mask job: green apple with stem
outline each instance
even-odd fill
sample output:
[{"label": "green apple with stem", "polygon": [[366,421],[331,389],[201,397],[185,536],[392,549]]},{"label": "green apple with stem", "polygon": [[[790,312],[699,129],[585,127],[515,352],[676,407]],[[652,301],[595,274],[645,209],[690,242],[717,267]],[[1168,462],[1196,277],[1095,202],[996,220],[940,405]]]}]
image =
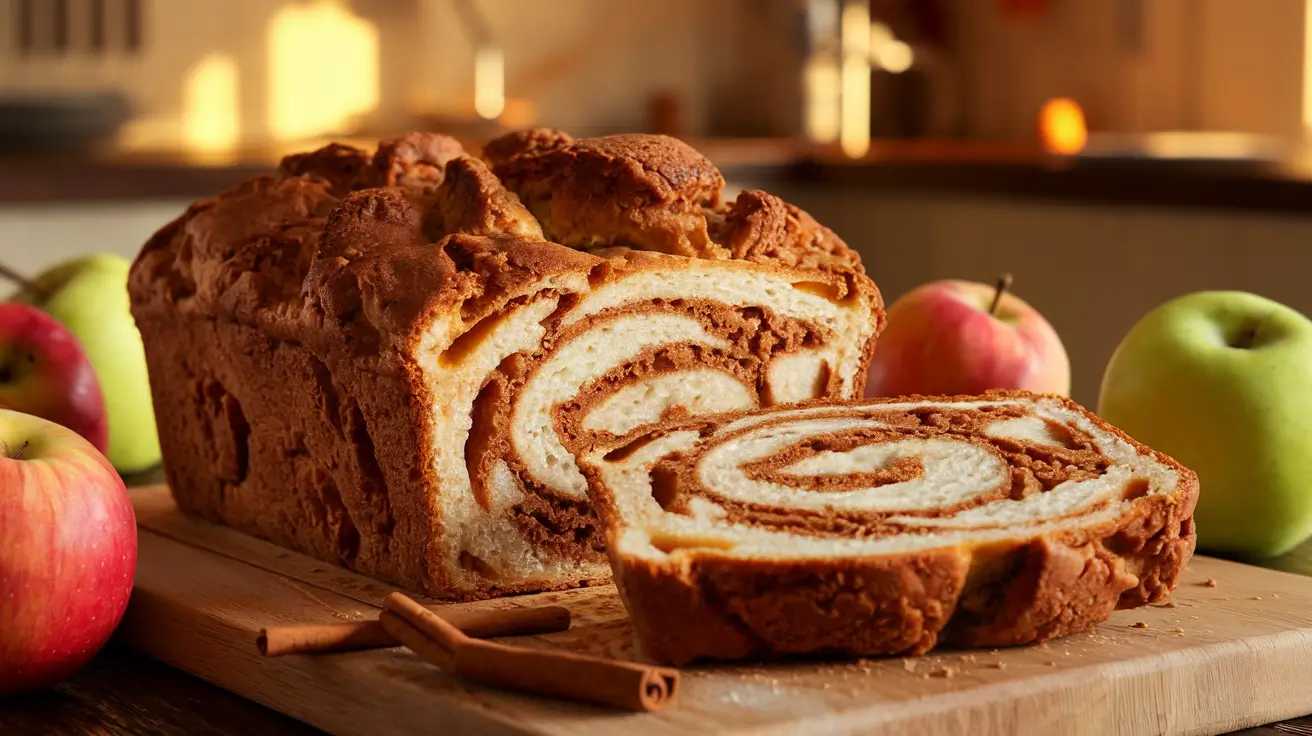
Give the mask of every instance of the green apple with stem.
[{"label": "green apple with stem", "polygon": [[1290,307],[1255,294],[1235,291],[1203,291],[1169,300],[1138,320],[1116,349],[1103,375],[1097,413],[1141,442],[1173,457],[1199,474],[1200,495],[1195,514],[1199,550],[1245,558],[1261,558],[1284,553],[1312,534],[1312,320]]},{"label": "green apple with stem", "polygon": [[19,285],[19,290],[13,300],[36,306],[64,325],[79,341],[97,376],[105,402],[109,428],[107,456],[116,469],[125,474],[148,469],[159,463],[161,457],[142,339],[130,312],[127,284],[130,261],[116,254],[96,253],[60,263],[30,279],[0,265],[0,274]]}]

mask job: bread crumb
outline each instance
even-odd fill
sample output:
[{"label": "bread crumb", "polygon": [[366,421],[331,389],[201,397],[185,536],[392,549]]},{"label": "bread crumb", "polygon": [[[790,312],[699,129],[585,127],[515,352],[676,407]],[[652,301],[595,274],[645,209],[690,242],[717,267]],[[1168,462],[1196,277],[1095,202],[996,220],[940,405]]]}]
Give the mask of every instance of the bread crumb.
[{"label": "bread crumb", "polygon": [[1050,667],[1055,667],[1057,666],[1057,662],[1055,661],[1049,661],[1045,664]]},{"label": "bread crumb", "polygon": [[905,671],[910,672],[915,672],[915,665],[913,660],[904,658],[902,661],[902,665]]},{"label": "bread crumb", "polygon": [[1178,626],[1172,628],[1172,632],[1178,635],[1183,635],[1185,632],[1183,628]]},{"label": "bread crumb", "polygon": [[974,663],[978,660],[975,654],[965,654],[961,656],[961,661],[967,663]]},{"label": "bread crumb", "polygon": [[1138,621],[1131,624],[1130,625],[1131,628],[1145,629],[1148,628],[1148,624],[1142,621]]},{"label": "bread crumb", "polygon": [[954,667],[939,667],[930,673],[931,676],[937,678],[949,678],[954,676],[958,670]]},{"label": "bread crumb", "polygon": [[1177,607],[1177,604],[1174,602],[1169,600],[1159,604],[1153,604],[1153,607],[1166,608],[1170,608],[1172,609]]},{"label": "bread crumb", "polygon": [[1201,584],[1207,587],[1212,588],[1216,588],[1218,584],[1216,580],[1212,578],[1208,578]]},{"label": "bread crumb", "polygon": [[1004,670],[1006,667],[1006,663],[1000,662],[992,662],[987,664],[987,667],[994,669],[1000,670]]},{"label": "bread crumb", "polygon": [[1279,597],[1280,596],[1276,593],[1271,593],[1271,597],[1274,599],[1278,599]]},{"label": "bread crumb", "polygon": [[1262,596],[1253,596],[1252,595],[1251,600],[1256,600],[1258,601],[1263,600]]}]

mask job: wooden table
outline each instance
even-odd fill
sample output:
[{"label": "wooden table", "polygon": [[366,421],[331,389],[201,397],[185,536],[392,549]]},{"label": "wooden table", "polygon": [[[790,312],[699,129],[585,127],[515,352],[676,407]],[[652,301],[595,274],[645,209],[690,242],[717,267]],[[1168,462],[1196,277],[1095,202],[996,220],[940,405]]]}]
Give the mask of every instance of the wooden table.
[{"label": "wooden table", "polygon": [[[0,734],[117,736],[131,734],[241,736],[270,733],[298,736],[323,733],[319,730],[111,643],[85,668],[69,680],[42,694],[0,703]],[[1238,732],[1245,736],[1312,735],[1312,715]],[[1312,541],[1268,564],[1272,567],[1312,575]],[[161,480],[156,472],[130,480],[142,484]]]}]

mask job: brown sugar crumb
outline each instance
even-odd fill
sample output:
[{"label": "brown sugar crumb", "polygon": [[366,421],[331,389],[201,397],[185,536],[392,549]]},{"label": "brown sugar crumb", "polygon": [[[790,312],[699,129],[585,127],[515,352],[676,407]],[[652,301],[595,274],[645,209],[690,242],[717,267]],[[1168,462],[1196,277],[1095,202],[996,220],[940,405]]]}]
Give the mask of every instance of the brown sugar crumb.
[{"label": "brown sugar crumb", "polygon": [[915,672],[915,664],[913,660],[909,659],[903,659],[902,664],[903,668],[908,672]]},{"label": "brown sugar crumb", "polygon": [[940,678],[949,678],[955,676],[958,671],[955,667],[940,667],[934,670],[930,674],[931,677]]},{"label": "brown sugar crumb", "polygon": [[1131,628],[1145,629],[1148,628],[1148,624],[1142,621],[1138,621],[1131,624],[1130,625]]},{"label": "brown sugar crumb", "polygon": [[1216,588],[1218,584],[1216,580],[1212,578],[1207,578],[1202,584],[1203,586],[1211,588]]}]

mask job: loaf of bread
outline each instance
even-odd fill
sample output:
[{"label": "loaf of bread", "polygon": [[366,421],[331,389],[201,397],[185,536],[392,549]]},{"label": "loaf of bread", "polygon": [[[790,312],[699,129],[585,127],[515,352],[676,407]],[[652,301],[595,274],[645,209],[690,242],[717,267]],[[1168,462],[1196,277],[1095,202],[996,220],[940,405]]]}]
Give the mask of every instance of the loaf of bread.
[{"label": "loaf of bread", "polygon": [[616,582],[646,654],[665,663],[823,653],[862,655],[921,654],[942,642],[969,647],[994,647],[1034,642],[1077,632],[1106,619],[1114,609],[1143,605],[1169,594],[1194,549],[1193,511],[1199,489],[1196,475],[1170,458],[1146,448],[1066,398],[997,391],[982,397],[914,397],[862,402],[815,402],[800,408],[774,408],[664,423],[644,435],[580,457],[606,531]]},{"label": "loaf of bread", "polygon": [[144,339],[168,482],[182,510],[432,596],[463,599],[574,586],[610,578],[604,545],[575,454],[640,434],[654,423],[674,417],[860,395],[870,354],[884,321],[881,297],[854,252],[807,214],[762,191],[749,191],[722,203],[722,174],[691,147],[665,136],[628,135],[576,140],[555,131],[534,130],[497,138],[476,157],[446,136],[412,133],[369,152],[340,144],[285,159],[277,170],[195,204],[148,240],[129,277],[132,309]]}]

